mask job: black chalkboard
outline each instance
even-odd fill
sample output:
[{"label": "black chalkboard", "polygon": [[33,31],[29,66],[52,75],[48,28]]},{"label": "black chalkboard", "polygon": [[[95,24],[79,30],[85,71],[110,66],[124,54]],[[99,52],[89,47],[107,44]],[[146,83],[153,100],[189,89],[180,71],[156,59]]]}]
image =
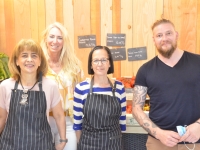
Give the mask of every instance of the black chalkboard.
[{"label": "black chalkboard", "polygon": [[125,48],[118,48],[114,49],[111,49],[111,53],[112,55],[113,61],[126,60],[126,52]]},{"label": "black chalkboard", "polygon": [[142,60],[146,60],[147,58],[147,51],[146,47],[139,47],[137,48],[129,48],[128,51],[128,61]]},{"label": "black chalkboard", "polygon": [[108,32],[107,37],[107,46],[125,46],[125,34],[109,34]]},{"label": "black chalkboard", "polygon": [[92,48],[96,46],[96,35],[86,35],[84,36],[78,36],[78,47],[81,48]]}]

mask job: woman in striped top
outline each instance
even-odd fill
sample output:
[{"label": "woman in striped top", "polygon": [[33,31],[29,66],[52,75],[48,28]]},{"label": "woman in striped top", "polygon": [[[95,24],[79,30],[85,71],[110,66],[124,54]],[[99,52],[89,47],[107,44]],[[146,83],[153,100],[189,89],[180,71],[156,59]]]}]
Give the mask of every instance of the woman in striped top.
[{"label": "woman in striped top", "polygon": [[87,79],[76,86],[74,94],[74,125],[73,127],[77,134],[78,144],[78,150],[122,150],[122,143],[121,138],[122,136],[121,131],[126,131],[126,100],[124,87],[122,83],[118,81],[110,80],[107,75],[113,73],[114,69],[113,60],[109,48],[104,46],[95,46],[89,55],[88,64],[88,73],[93,75],[91,81]]}]

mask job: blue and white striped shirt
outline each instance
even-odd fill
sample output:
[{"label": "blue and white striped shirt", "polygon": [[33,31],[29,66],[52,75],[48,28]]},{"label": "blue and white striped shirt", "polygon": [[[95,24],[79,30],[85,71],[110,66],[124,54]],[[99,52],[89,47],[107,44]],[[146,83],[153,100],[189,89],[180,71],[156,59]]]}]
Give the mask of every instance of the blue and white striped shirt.
[{"label": "blue and white striped shirt", "polygon": [[[90,80],[86,80],[76,85],[74,93],[74,112],[73,110],[74,118],[74,122],[73,129],[76,130],[82,130],[82,123],[84,114],[83,113],[83,106],[87,97],[87,96],[90,91]],[[119,123],[122,131],[125,131],[126,129],[126,98],[124,86],[121,82],[116,80],[116,88],[115,95],[119,101],[121,105],[121,112],[122,110],[121,116],[119,119]],[[111,87],[102,88],[98,87],[93,87],[93,93],[103,94],[113,96],[112,89]]]}]

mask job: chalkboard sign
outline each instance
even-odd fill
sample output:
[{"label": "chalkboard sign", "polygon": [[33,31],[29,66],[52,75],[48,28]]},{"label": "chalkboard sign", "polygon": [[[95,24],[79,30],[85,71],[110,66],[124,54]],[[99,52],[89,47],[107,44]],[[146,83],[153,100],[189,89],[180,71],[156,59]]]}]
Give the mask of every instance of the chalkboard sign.
[{"label": "chalkboard sign", "polygon": [[107,46],[125,46],[125,34],[107,34]]},{"label": "chalkboard sign", "polygon": [[125,48],[119,48],[115,49],[111,49],[111,53],[112,55],[113,61],[126,60],[126,52]]},{"label": "chalkboard sign", "polygon": [[96,35],[86,35],[84,36],[78,36],[78,47],[81,48],[92,48],[96,46]]},{"label": "chalkboard sign", "polygon": [[142,60],[146,60],[147,58],[147,51],[146,47],[139,47],[137,48],[129,48],[128,51],[128,61]]}]

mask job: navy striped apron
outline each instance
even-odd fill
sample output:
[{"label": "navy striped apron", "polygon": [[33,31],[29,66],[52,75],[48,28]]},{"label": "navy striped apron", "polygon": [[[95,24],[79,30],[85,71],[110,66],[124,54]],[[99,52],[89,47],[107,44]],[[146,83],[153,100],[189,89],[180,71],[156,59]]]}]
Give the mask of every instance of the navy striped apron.
[{"label": "navy striped apron", "polygon": [[0,150],[55,150],[55,146],[52,142],[52,138],[51,129],[48,122],[46,114],[46,110],[47,106],[46,101],[46,97],[44,92],[42,89],[42,77],[40,77],[39,87],[39,91],[28,91],[28,104],[24,105],[20,104],[20,102],[22,98],[23,90],[19,90],[17,89],[18,85],[18,82],[15,83],[15,87],[12,91],[11,96],[9,112],[5,127],[0,138]]},{"label": "navy striped apron", "polygon": [[116,97],[115,98],[115,94],[116,84],[114,84],[114,89],[112,84],[109,79],[109,82],[113,90],[112,89],[113,96],[106,95],[102,94],[93,93],[92,88],[94,83],[94,79],[92,77],[90,88],[90,92],[87,97],[87,98],[83,107],[83,112],[84,116],[83,119],[81,136],[78,145],[78,150],[122,150],[122,145],[121,136],[122,138],[121,129],[119,124],[119,120],[121,115],[121,107],[120,103]]}]

